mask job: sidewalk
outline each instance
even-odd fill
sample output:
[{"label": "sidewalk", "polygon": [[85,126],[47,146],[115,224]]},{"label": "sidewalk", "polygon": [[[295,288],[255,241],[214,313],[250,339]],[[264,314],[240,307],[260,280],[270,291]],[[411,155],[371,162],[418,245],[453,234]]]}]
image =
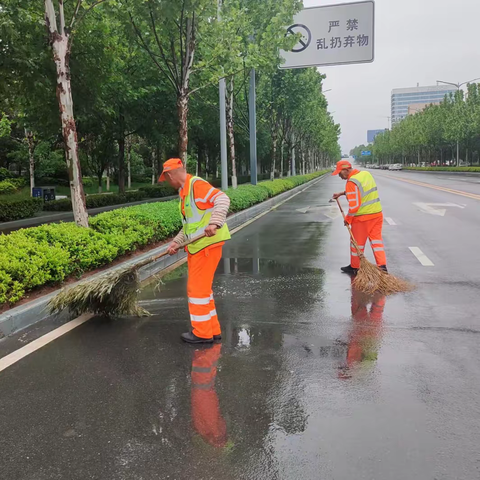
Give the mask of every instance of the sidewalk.
[{"label": "sidewalk", "polygon": [[[6,234],[19,229],[38,226],[44,224],[75,221],[74,220],[73,212],[52,213],[52,212],[43,211],[38,213],[35,217],[9,222],[0,223],[0,232]],[[147,203],[162,202],[176,199],[178,196],[170,196],[161,198],[143,200],[141,201],[117,205],[114,205],[91,209],[88,209],[88,213],[91,217],[101,213],[118,209]]]}]

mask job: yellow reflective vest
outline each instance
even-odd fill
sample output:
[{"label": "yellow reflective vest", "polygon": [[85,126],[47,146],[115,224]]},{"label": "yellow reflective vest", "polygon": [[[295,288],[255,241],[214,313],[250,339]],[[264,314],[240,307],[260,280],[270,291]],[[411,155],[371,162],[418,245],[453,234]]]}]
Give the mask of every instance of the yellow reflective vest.
[{"label": "yellow reflective vest", "polygon": [[[180,213],[182,217],[183,231],[187,240],[191,240],[203,234],[206,228],[210,223],[213,208],[203,210],[198,208],[194,194],[194,183],[197,181],[204,181],[199,177],[192,176],[188,181],[187,192],[188,192],[183,201],[183,212],[182,209],[182,200],[179,204]],[[231,238],[227,223],[225,223],[222,227],[217,230],[217,234],[212,237],[206,237],[194,242],[187,247],[189,254],[195,254],[209,246],[229,240]]]},{"label": "yellow reflective vest", "polygon": [[347,189],[346,193],[348,201],[349,201],[350,209],[354,211],[358,206],[358,210],[354,213],[355,217],[360,216],[374,214],[383,212],[376,183],[372,175],[366,171],[361,171],[351,176],[348,181],[356,185],[358,192]]}]

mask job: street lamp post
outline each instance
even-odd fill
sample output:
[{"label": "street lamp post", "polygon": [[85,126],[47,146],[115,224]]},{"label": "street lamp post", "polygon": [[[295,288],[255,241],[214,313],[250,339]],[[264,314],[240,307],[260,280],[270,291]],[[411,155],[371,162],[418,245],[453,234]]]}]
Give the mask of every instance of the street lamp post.
[{"label": "street lamp post", "polygon": [[[461,83],[455,83],[437,80],[437,87],[439,83],[450,85],[456,87],[458,92],[460,90],[462,86],[469,84],[475,81],[480,80],[480,78],[476,78],[472,80],[471,80]],[[457,157],[456,159],[457,167],[461,166],[460,165],[460,143],[458,138],[457,140]]]},{"label": "street lamp post", "polygon": [[[219,96],[220,118],[220,142],[221,164],[221,188],[224,192],[228,189],[228,171],[227,148],[226,114],[226,82],[225,78],[221,78],[219,82]],[[222,0],[218,0],[218,21],[221,22],[221,16]]]}]

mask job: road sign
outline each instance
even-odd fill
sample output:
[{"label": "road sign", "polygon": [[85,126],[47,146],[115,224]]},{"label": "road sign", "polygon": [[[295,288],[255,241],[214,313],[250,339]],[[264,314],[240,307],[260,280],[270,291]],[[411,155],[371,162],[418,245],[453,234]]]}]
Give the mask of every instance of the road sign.
[{"label": "road sign", "polygon": [[301,38],[291,51],[281,51],[281,56],[284,60],[284,64],[279,68],[287,69],[317,66],[363,63],[374,62],[374,1],[359,2],[307,8],[298,13],[294,19],[294,24],[287,28],[287,35],[301,34]]},{"label": "road sign", "polygon": [[351,157],[355,160],[358,158],[356,157],[358,156],[354,155]]},{"label": "road sign", "polygon": [[371,156],[371,151],[362,151],[361,154],[361,156]]}]

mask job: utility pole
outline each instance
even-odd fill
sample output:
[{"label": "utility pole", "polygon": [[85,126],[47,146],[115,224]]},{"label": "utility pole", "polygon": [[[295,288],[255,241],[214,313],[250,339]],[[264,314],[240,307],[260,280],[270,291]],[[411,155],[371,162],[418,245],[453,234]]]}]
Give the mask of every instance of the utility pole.
[{"label": "utility pole", "polygon": [[[228,173],[227,150],[226,114],[226,82],[225,78],[221,78],[219,82],[219,95],[220,117],[220,136],[221,158],[221,189],[225,192],[228,188]],[[222,0],[218,0],[218,21],[221,22],[221,12]]]},{"label": "utility pole", "polygon": [[249,104],[249,119],[250,141],[250,161],[251,183],[253,185],[257,185],[257,138],[256,115],[256,75],[255,70],[253,67],[250,73]]}]

